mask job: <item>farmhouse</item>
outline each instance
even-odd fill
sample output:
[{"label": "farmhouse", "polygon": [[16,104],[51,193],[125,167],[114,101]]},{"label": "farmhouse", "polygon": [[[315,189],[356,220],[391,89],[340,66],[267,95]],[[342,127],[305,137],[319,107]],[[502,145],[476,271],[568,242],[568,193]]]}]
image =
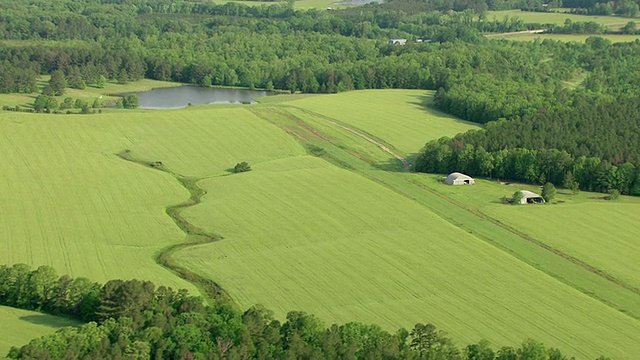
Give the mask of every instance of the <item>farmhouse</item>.
[{"label": "farmhouse", "polygon": [[395,39],[389,39],[388,43],[394,45],[405,45],[407,41],[407,39],[404,39],[399,38]]},{"label": "farmhouse", "polygon": [[475,180],[471,177],[467,175],[458,172],[454,172],[447,176],[447,177],[444,182],[449,185],[471,185],[475,184]]},{"label": "farmhouse", "polygon": [[522,197],[520,201],[520,204],[544,204],[545,202],[544,198],[537,194],[530,191],[525,190],[521,190]]}]

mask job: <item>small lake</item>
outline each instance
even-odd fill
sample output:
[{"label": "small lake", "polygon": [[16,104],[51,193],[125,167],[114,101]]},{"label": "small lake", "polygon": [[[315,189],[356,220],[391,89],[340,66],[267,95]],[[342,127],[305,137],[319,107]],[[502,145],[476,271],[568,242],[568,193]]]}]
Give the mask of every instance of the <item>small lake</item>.
[{"label": "small lake", "polygon": [[174,109],[187,107],[190,104],[194,105],[207,104],[251,104],[256,102],[252,98],[269,95],[266,91],[220,88],[208,88],[192,86],[179,86],[181,87],[161,88],[155,89],[148,91],[135,93],[139,99],[139,107],[146,109]]}]

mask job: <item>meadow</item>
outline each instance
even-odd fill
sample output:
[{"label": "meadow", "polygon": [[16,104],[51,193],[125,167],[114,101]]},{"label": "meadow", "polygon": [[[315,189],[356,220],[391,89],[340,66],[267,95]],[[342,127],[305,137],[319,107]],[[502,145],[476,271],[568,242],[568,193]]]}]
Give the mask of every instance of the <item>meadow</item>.
[{"label": "meadow", "polygon": [[501,35],[492,36],[493,39],[505,39],[517,41],[532,41],[539,40],[541,41],[547,39],[568,42],[584,43],[587,38],[594,36],[601,37],[610,41],[613,43],[626,42],[632,42],[640,39],[640,35],[603,34],[592,35],[590,34],[499,34]]},{"label": "meadow", "polygon": [[[416,321],[429,321],[445,329],[459,342],[474,341],[484,337],[497,344],[513,344],[528,336],[539,339],[572,355],[585,356],[599,352],[620,356],[636,348],[634,336],[640,329],[640,323],[543,273],[451,224],[415,202],[409,201],[392,190],[351,172],[337,168],[320,159],[302,156],[260,164],[249,173],[208,179],[200,183],[208,192],[200,205],[190,208],[183,213],[191,222],[223,236],[221,241],[180,251],[176,255],[176,260],[199,273],[214,277],[243,308],[259,302],[274,310],[279,318],[292,309],[304,310],[318,315],[327,322],[365,321],[380,324],[389,330],[400,326],[411,327]],[[590,338],[592,333],[598,333],[603,341]]]},{"label": "meadow", "polygon": [[0,306],[0,332],[3,336],[0,336],[0,358],[6,355],[12,346],[20,346],[30,341],[31,339],[50,334],[62,327],[69,326],[74,326],[78,324],[76,321],[32,311],[23,310],[4,306]]},{"label": "meadow", "polygon": [[[640,352],[638,294],[617,287],[590,272],[536,246],[487,218],[491,216],[510,225],[515,213],[493,214],[484,205],[508,208],[497,203],[505,191],[501,187],[472,196],[458,195],[459,188],[441,188],[434,175],[403,173],[399,161],[355,132],[365,134],[405,156],[417,152],[428,140],[478,127],[429,109],[432,93],[412,90],[375,90],[331,95],[285,95],[270,97],[253,106],[196,106],[175,111],[124,110],[92,115],[53,115],[0,112],[0,188],[3,216],[0,221],[0,263],[51,264],[59,272],[100,281],[116,278],[140,278],[197,292],[197,288],[154,262],[155,255],[186,238],[165,210],[188,199],[190,194],[173,175],[120,159],[115,154],[127,149],[136,160],[159,161],[174,174],[194,178],[206,192],[200,204],[184,209],[181,215],[194,225],[223,237],[220,241],[179,250],[172,255],[173,261],[220,284],[242,309],[259,302],[274,310],[280,320],[290,310],[302,310],[320,316],[326,323],[356,321],[376,323],[389,330],[431,322],[447,332],[460,344],[486,338],[496,345],[517,345],[527,336],[579,358],[592,358],[602,353],[619,359]],[[233,175],[228,170],[239,161],[249,161],[253,171]],[[625,238],[623,251],[635,251],[631,239]],[[575,211],[565,214],[560,211],[550,216],[579,216],[578,203]],[[485,188],[483,184],[463,191]],[[624,199],[621,204],[637,206]]]},{"label": "meadow", "polygon": [[561,12],[535,12],[516,10],[504,10],[500,11],[487,11],[487,18],[501,20],[508,16],[511,18],[516,17],[521,19],[526,23],[530,23],[551,24],[560,25],[564,24],[565,20],[569,19],[574,22],[595,22],[599,24],[607,26],[613,29],[616,29],[623,26],[630,21],[636,21],[638,18],[629,18],[617,16],[580,15]]},{"label": "meadow", "polygon": [[303,109],[357,129],[385,142],[406,155],[415,153],[423,147],[426,142],[440,137],[453,135],[474,128],[478,128],[477,124],[463,121],[438,111],[429,106],[433,103],[434,91],[414,90],[364,90],[328,95],[307,97],[283,103],[292,106]]},{"label": "meadow", "polygon": [[122,160],[115,155],[125,149],[131,149],[143,159],[161,160],[172,170],[194,176],[221,174],[240,161],[257,161],[298,154],[304,151],[295,141],[272,125],[264,123],[248,112],[240,109],[222,109],[212,110],[197,109],[178,112],[138,112],[126,117],[118,114],[74,115],[52,115],[0,112],[0,171],[3,175],[0,179],[3,215],[0,222],[0,262],[7,264],[22,262],[35,266],[45,264],[53,266],[59,272],[103,282],[115,278],[139,278],[196,292],[194,287],[155,263],[154,258],[163,248],[182,241],[185,235],[165,213],[166,206],[180,203],[189,198],[189,193],[173,176]]}]

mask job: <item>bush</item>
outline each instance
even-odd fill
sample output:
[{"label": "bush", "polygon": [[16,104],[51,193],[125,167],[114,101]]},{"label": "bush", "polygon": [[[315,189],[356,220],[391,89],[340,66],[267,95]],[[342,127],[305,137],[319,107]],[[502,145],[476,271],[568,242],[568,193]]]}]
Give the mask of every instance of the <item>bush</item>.
[{"label": "bush", "polygon": [[250,171],[251,169],[250,165],[246,162],[242,162],[237,164],[236,164],[233,169],[234,173],[238,173]]}]

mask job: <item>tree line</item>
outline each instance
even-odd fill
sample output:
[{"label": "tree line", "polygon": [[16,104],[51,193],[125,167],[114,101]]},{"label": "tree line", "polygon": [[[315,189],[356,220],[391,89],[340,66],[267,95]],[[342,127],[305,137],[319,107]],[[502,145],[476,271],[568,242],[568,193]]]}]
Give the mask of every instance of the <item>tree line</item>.
[{"label": "tree line", "polygon": [[530,339],[525,340],[520,346],[504,346],[496,350],[485,340],[458,348],[444,331],[437,329],[434,325],[418,323],[411,330],[403,329],[390,333],[378,326],[354,322],[338,325],[327,326],[316,316],[298,311],[289,312],[283,322],[275,319],[271,311],[257,304],[243,312],[223,299],[211,299],[205,304],[201,298],[188,295],[186,290],[175,291],[164,286],[156,287],[152,282],[136,280],[112,280],[104,284],[99,284],[84,278],[59,277],[51,267],[43,265],[32,271],[25,263],[11,266],[0,265],[0,304],[75,318],[87,323],[78,327],[64,328],[51,335],[36,339],[19,348],[13,347],[8,355],[8,359],[133,359],[247,359],[372,359],[377,358],[394,359],[509,360],[557,360],[568,359],[559,350]]},{"label": "tree line", "polygon": [[[494,177],[542,184],[549,182],[570,187],[574,184],[584,190],[603,192],[618,191],[623,194],[640,196],[640,152],[638,148],[640,141],[640,100],[635,96],[606,97],[576,93],[572,98],[571,107],[550,112],[541,111],[515,119],[490,122],[484,129],[469,131],[451,138],[443,138],[427,143],[418,156],[416,162],[416,171],[442,173],[460,171],[477,176]],[[572,181],[567,181],[567,176],[571,177]]]}]

